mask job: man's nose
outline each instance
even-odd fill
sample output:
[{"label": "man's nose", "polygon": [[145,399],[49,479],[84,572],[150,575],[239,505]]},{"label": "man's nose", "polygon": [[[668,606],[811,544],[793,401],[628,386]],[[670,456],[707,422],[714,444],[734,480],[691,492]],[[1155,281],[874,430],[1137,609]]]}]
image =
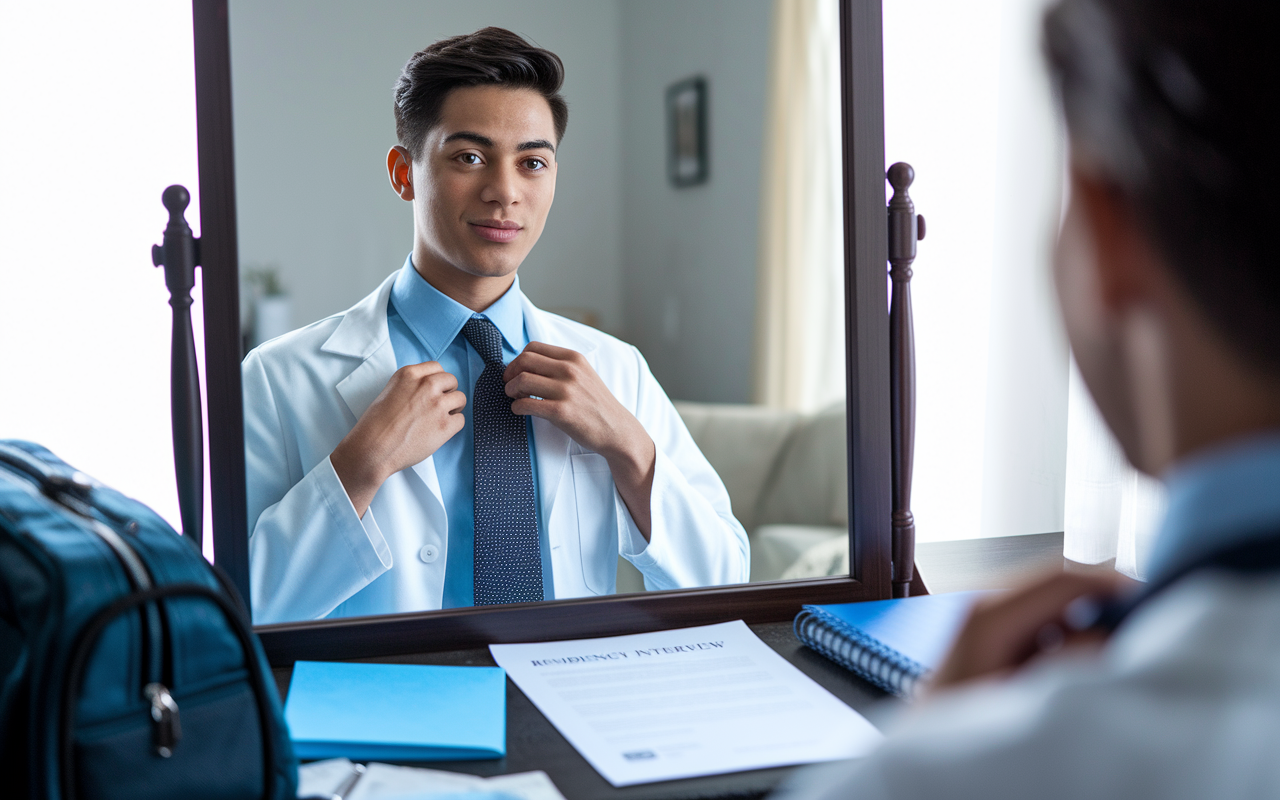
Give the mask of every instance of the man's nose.
[{"label": "man's nose", "polygon": [[503,206],[507,206],[518,202],[518,177],[514,167],[506,165],[500,165],[491,171],[489,178],[482,190],[481,199],[485,202],[496,202]]}]

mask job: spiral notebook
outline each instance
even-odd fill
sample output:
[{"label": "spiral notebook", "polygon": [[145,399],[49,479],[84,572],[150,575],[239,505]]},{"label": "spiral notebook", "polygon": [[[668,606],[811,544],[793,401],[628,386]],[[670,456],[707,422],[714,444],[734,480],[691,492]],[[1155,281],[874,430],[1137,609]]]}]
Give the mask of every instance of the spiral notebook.
[{"label": "spiral notebook", "polygon": [[979,599],[992,593],[988,591],[968,591],[889,600],[827,605],[806,605],[794,622],[795,633],[804,644],[886,691],[909,699],[923,679],[939,666],[959,631],[971,606]]}]

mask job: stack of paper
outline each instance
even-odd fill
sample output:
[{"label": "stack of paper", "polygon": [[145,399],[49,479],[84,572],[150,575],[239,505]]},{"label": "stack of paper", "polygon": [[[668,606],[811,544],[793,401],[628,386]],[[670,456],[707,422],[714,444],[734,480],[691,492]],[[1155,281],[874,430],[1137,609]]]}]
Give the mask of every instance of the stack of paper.
[{"label": "stack of paper", "polygon": [[371,763],[361,769],[346,758],[338,758],[304,765],[299,768],[299,797],[350,800],[443,800],[455,798],[459,800],[565,800],[545,773],[539,771],[500,776],[487,779],[465,774]]}]

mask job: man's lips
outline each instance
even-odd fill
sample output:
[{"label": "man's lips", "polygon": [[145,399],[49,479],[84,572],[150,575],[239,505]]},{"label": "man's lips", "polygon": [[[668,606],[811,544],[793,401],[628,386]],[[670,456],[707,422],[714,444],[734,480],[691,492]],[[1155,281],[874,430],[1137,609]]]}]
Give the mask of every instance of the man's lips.
[{"label": "man's lips", "polygon": [[515,239],[523,228],[517,223],[510,220],[481,220],[468,223],[471,229],[478,235],[487,240],[495,242],[509,242]]}]

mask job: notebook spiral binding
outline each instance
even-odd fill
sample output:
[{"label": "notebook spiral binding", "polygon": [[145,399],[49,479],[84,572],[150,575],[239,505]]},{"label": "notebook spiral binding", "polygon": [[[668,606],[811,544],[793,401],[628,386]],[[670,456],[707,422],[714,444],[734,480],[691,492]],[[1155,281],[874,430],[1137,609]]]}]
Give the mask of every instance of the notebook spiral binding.
[{"label": "notebook spiral binding", "polygon": [[875,640],[838,619],[813,606],[805,606],[794,622],[795,634],[805,645],[889,693],[909,699],[929,672],[924,666]]}]

